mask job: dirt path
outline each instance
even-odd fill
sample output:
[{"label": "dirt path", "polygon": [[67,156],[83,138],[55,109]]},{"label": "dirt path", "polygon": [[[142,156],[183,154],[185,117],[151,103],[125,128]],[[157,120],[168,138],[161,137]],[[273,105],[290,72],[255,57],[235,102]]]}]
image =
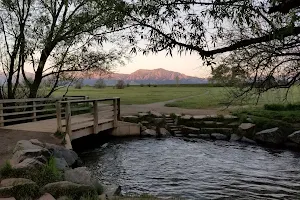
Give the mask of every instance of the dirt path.
[{"label": "dirt path", "polygon": [[6,162],[7,160],[11,158],[13,149],[18,141],[21,140],[37,139],[41,141],[41,142],[45,142],[49,143],[58,144],[60,143],[60,141],[52,136],[48,133],[32,132],[20,131],[10,130],[0,129],[0,166]]},{"label": "dirt path", "polygon": [[[158,102],[149,104],[137,105],[121,105],[121,115],[133,115],[139,113],[137,112],[142,112],[155,111],[166,114],[174,113],[178,114],[195,115],[211,115],[224,114],[228,114],[228,111],[226,111],[219,109],[187,109],[175,107],[168,107],[164,106],[168,103],[171,103],[180,100],[182,100],[195,97],[201,95],[196,95],[194,96],[190,96],[176,99],[168,100],[170,101]],[[200,94],[203,95],[205,94]]]}]

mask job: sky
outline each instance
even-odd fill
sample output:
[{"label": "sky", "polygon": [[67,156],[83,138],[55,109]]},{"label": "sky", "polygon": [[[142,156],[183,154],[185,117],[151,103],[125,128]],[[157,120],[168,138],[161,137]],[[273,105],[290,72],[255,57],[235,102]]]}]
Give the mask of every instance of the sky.
[{"label": "sky", "polygon": [[174,54],[173,57],[167,56],[165,52],[161,52],[157,54],[150,54],[146,56],[140,54],[132,57],[131,60],[124,65],[115,69],[115,72],[129,74],[139,69],[148,69],[152,70],[153,69],[162,68],[168,70],[182,73],[186,75],[199,77],[202,78],[207,78],[210,74],[210,67],[204,66],[202,64],[202,60],[196,54],[188,55],[178,55]]}]

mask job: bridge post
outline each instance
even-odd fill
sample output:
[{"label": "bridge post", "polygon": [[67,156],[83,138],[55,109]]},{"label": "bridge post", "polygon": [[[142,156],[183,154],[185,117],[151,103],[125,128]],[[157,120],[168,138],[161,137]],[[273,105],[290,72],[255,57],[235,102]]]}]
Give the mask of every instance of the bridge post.
[{"label": "bridge post", "polygon": [[0,127],[3,127],[4,125],[4,118],[3,113],[4,115],[3,108],[3,103],[0,103],[0,119],[1,123],[0,121]]},{"label": "bridge post", "polygon": [[120,112],[121,111],[120,106],[120,98],[118,98],[117,101],[117,105],[118,113],[117,120],[121,121],[121,117]]},{"label": "bridge post", "polygon": [[56,104],[56,110],[57,124],[57,132],[60,132],[61,134],[62,130],[62,121],[61,117],[62,119],[61,114],[61,105],[60,101],[57,101]]},{"label": "bridge post", "polygon": [[72,138],[72,134],[71,123],[71,111],[70,102],[67,102],[66,105],[66,110],[65,108],[66,112],[66,134],[68,134],[70,138]]},{"label": "bridge post", "polygon": [[116,98],[114,99],[113,100],[114,114],[114,120],[113,125],[114,123],[114,127],[115,129],[118,125],[118,111],[117,98]]},{"label": "bridge post", "polygon": [[33,110],[33,122],[36,122],[37,121],[37,117],[36,119],[37,116],[36,109],[36,102],[34,101],[32,102]]},{"label": "bridge post", "polygon": [[96,100],[94,101],[93,102],[93,111],[94,123],[93,127],[94,131],[94,134],[97,134],[98,132],[98,120],[99,122],[98,117],[98,101]]}]

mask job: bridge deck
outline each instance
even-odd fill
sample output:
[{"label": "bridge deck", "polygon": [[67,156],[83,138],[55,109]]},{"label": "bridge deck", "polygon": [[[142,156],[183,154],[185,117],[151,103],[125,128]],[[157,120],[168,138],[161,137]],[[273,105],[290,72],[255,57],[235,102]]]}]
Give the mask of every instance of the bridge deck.
[{"label": "bridge deck", "polygon": [[[13,130],[26,131],[40,132],[49,133],[55,133],[57,130],[57,120],[58,119],[54,118],[52,119],[44,120],[33,122],[18,124],[2,127],[0,128],[3,129]],[[93,120],[93,116],[90,114],[86,114],[82,115],[72,116],[72,131],[77,131],[88,128],[93,127],[94,123]],[[113,119],[99,119],[98,121],[98,125],[113,122]],[[65,131],[65,124],[63,121],[63,131]]]}]

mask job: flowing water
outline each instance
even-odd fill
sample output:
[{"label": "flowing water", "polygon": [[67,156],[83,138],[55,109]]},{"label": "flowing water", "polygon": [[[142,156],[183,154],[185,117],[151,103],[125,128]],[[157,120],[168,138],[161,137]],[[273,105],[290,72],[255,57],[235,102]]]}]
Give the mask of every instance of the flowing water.
[{"label": "flowing water", "polygon": [[122,186],[122,190],[124,194],[141,194],[145,193],[164,197],[171,196],[180,197],[184,199],[279,199],[300,199],[300,154],[288,151],[267,149],[262,147],[229,142],[196,140],[188,141],[177,138],[170,138],[161,140],[151,139],[124,140],[111,142],[104,147],[88,152],[83,153],[81,156],[88,166],[98,178],[105,182],[109,182],[116,183]]}]

